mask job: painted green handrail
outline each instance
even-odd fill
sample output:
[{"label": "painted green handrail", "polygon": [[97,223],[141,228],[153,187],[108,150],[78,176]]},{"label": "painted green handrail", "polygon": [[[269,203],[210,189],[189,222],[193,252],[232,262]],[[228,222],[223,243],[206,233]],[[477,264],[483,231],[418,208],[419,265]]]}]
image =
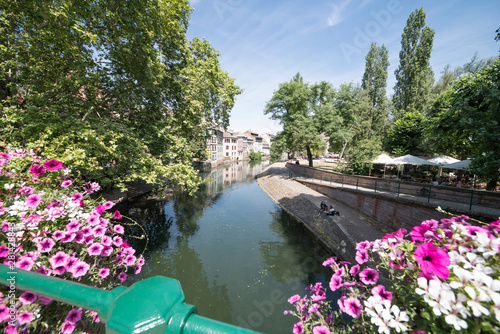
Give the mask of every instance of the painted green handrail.
[{"label": "painted green handrail", "polygon": [[130,334],[134,333],[149,334],[181,334],[220,333],[259,334],[257,332],[210,319],[197,314],[196,307],[185,303],[185,298],[179,281],[168,277],[156,276],[137,282],[128,288],[121,286],[109,291],[102,290],[70,281],[18,269],[10,270],[8,266],[0,265],[0,283],[6,285],[14,285],[16,290],[27,290],[62,302],[98,312],[102,322],[106,324],[106,334]]}]

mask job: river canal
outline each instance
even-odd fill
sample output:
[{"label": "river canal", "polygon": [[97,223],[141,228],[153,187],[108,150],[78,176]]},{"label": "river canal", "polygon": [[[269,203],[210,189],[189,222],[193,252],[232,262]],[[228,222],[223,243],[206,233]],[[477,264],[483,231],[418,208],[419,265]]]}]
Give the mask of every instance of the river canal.
[{"label": "river canal", "polygon": [[[188,304],[196,305],[200,315],[264,333],[291,333],[296,318],[291,315],[284,316],[283,311],[291,308],[287,301],[288,297],[297,293],[306,295],[305,287],[317,281],[323,281],[326,287],[331,272],[322,267],[321,262],[330,255],[303,227],[273,202],[259,186],[254,177],[269,163],[252,165],[246,161],[220,167],[204,175],[205,181],[194,197],[183,195],[166,200],[145,196],[119,209],[123,214],[132,218],[143,226],[150,238],[145,253],[146,264],[138,276],[130,275],[127,284],[156,275],[163,275],[180,280]],[[139,252],[145,246],[132,242]]]}]

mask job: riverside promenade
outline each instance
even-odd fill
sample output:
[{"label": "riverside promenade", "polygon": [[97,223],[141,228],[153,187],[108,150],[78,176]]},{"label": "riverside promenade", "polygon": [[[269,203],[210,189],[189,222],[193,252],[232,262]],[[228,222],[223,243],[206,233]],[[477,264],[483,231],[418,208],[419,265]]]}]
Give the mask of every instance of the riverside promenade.
[{"label": "riverside promenade", "polygon": [[[374,220],[343,204],[333,199],[313,190],[289,177],[290,170],[285,166],[286,162],[278,162],[269,166],[256,176],[259,185],[268,195],[288,213],[297,219],[327,247],[344,260],[355,263],[355,243],[367,240],[374,240],[382,237],[387,233],[394,231],[385,229]],[[342,215],[330,216],[320,210],[320,204],[323,200],[334,207]]]}]

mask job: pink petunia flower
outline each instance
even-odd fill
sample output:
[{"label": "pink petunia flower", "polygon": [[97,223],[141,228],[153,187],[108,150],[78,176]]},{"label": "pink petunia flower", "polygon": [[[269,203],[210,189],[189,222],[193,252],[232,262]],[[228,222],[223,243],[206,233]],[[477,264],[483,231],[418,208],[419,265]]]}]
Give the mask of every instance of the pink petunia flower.
[{"label": "pink petunia flower", "polygon": [[75,236],[74,241],[78,243],[79,244],[81,244],[85,242],[85,236],[83,232],[82,231],[78,231],[80,232],[75,233]]},{"label": "pink petunia flower", "polygon": [[359,273],[360,269],[360,266],[358,265],[354,265],[354,267],[353,265],[349,271],[349,274],[353,276],[354,276]]},{"label": "pink petunia flower", "polygon": [[101,244],[105,245],[106,246],[111,246],[112,242],[112,238],[108,236],[104,235],[101,238]]},{"label": "pink petunia flower", "polygon": [[130,266],[134,265],[136,261],[136,257],[133,255],[130,255],[126,256],[125,260],[125,264],[128,266]]},{"label": "pink petunia flower", "polygon": [[111,255],[113,251],[113,247],[105,245],[104,245],[102,250],[100,254],[100,255],[104,257],[109,256]]},{"label": "pink petunia flower", "polygon": [[371,291],[373,296],[380,296],[383,300],[387,300],[391,301],[393,297],[391,292],[385,290],[385,288],[383,285],[379,285],[371,289]]},{"label": "pink petunia flower", "polygon": [[363,310],[360,302],[357,298],[353,297],[349,297],[343,301],[345,311],[344,312],[354,318],[358,318],[361,314]]},{"label": "pink petunia flower", "polygon": [[114,226],[113,229],[114,232],[119,234],[123,234],[124,233],[124,229],[122,225],[117,224],[117,225]]},{"label": "pink petunia flower", "polygon": [[98,225],[93,230],[93,235],[96,237],[101,237],[105,235],[107,228],[106,228],[102,226]]},{"label": "pink petunia flower", "polygon": [[77,192],[78,193],[73,194],[71,198],[73,202],[77,203],[83,200],[83,195],[81,193]]},{"label": "pink petunia flower", "polygon": [[35,208],[41,203],[42,199],[40,195],[38,194],[32,194],[25,199],[25,203],[28,208]]},{"label": "pink petunia flower", "polygon": [[56,240],[60,240],[61,239],[65,236],[65,232],[64,232],[60,230],[57,230],[52,233],[52,239]]},{"label": "pink petunia flower", "polygon": [[[48,268],[47,268],[43,265],[41,266],[34,271],[43,275],[50,276],[52,272],[52,270]],[[40,299],[40,296],[39,297]]]},{"label": "pink petunia flower", "polygon": [[116,236],[114,237],[113,238],[113,243],[116,247],[120,247],[123,243],[123,239],[121,237],[117,236]]},{"label": "pink petunia flower", "polygon": [[30,171],[31,174],[36,176],[40,176],[44,174],[46,171],[46,169],[42,166],[35,163],[34,163],[31,168]]},{"label": "pink petunia flower", "polygon": [[90,265],[85,262],[80,260],[76,265],[74,265],[70,272],[72,273],[73,277],[78,278],[76,277],[80,277],[86,275],[90,267]]},{"label": "pink petunia flower", "polygon": [[37,295],[32,292],[28,291],[24,291],[19,297],[19,301],[24,305],[28,305],[36,301],[37,299]]},{"label": "pink petunia flower", "polygon": [[125,272],[121,272],[118,276],[118,280],[122,283],[127,279],[127,274]]},{"label": "pink petunia flower", "polygon": [[92,244],[95,238],[93,235],[89,235],[85,237],[85,244],[90,245],[88,244]]},{"label": "pink petunia flower", "polygon": [[67,322],[64,322],[61,328],[61,333],[64,334],[72,334],[75,328],[75,325],[71,323]]},{"label": "pink petunia flower", "polygon": [[67,180],[62,182],[61,187],[66,188],[72,185],[72,181],[71,180]]},{"label": "pink petunia flower", "polygon": [[304,331],[304,324],[300,322],[298,323],[296,323],[293,328],[293,334],[302,334]]},{"label": "pink petunia flower", "polygon": [[9,249],[4,245],[0,245],[0,258],[4,258],[8,256],[9,254]]},{"label": "pink petunia flower", "polygon": [[341,277],[337,275],[332,275],[329,285],[330,288],[333,292],[341,287],[342,287],[342,277]]},{"label": "pink petunia flower", "polygon": [[99,216],[94,214],[92,214],[88,217],[87,222],[90,224],[88,225],[94,226],[100,223]]},{"label": "pink petunia flower", "polygon": [[85,237],[86,237],[92,234],[93,231],[91,227],[87,226],[84,226],[81,230],[81,231]]},{"label": "pink petunia flower", "polygon": [[66,271],[67,267],[64,265],[56,267],[55,267],[52,272],[53,274],[58,275],[63,275]]},{"label": "pink petunia flower", "polygon": [[134,268],[134,274],[136,275],[140,273],[142,269],[142,266],[138,265]]},{"label": "pink petunia flower", "polygon": [[4,304],[0,304],[0,323],[10,318],[9,311],[10,311],[8,307]]},{"label": "pink petunia flower", "polygon": [[55,243],[52,239],[48,238],[46,238],[42,240],[37,244],[37,250],[40,252],[50,252],[54,246],[55,244]]},{"label": "pink petunia flower", "polygon": [[358,263],[361,264],[365,263],[369,261],[368,251],[365,249],[358,249],[356,253],[355,258]]},{"label": "pink petunia flower", "polygon": [[379,277],[379,273],[374,269],[369,268],[365,268],[359,275],[361,281],[365,284],[371,284],[373,285],[377,283]]},{"label": "pink petunia flower", "polygon": [[87,251],[90,256],[95,256],[100,255],[102,250],[104,246],[98,243],[94,243],[89,247],[88,246]]},{"label": "pink petunia flower", "polygon": [[80,322],[82,314],[82,309],[71,309],[68,313],[64,321],[72,324],[76,324],[79,320]]},{"label": "pink petunia flower", "polygon": [[72,219],[71,222],[66,225],[66,228],[68,232],[78,232],[81,224],[76,219]]},{"label": "pink petunia flower", "polygon": [[34,316],[34,314],[30,312],[25,310],[26,311],[23,311],[17,315],[18,323],[21,325],[29,323],[33,320]]},{"label": "pink petunia flower", "polygon": [[329,329],[324,325],[318,325],[320,326],[315,326],[313,329],[313,334],[329,334],[331,333]]},{"label": "pink petunia flower", "polygon": [[116,210],[113,215],[114,219],[118,219],[116,220],[122,219],[122,217],[119,211],[117,210]]},{"label": "pink petunia flower", "polygon": [[447,279],[449,275],[449,271],[447,267],[451,263],[449,255],[441,249],[437,247],[432,245],[432,241],[418,246],[414,253],[415,259],[420,266],[423,274],[428,276],[435,275],[443,279]]},{"label": "pink petunia flower", "polygon": [[62,243],[66,243],[71,242],[75,239],[76,233],[73,233],[67,232],[61,240]]},{"label": "pink petunia flower", "polygon": [[44,167],[48,170],[57,170],[62,168],[63,166],[62,162],[54,159],[51,159],[43,164]]},{"label": "pink petunia flower", "polygon": [[61,266],[66,266],[68,260],[70,256],[64,252],[60,251],[61,252],[58,252],[49,259],[49,262],[52,266],[54,268]]},{"label": "pink petunia flower", "polygon": [[96,206],[94,210],[94,211],[97,215],[101,215],[105,210],[105,207],[101,205],[97,206]]},{"label": "pink petunia flower", "polygon": [[98,276],[102,278],[106,278],[110,273],[110,269],[104,267],[100,269],[98,273]]},{"label": "pink petunia flower", "polygon": [[104,203],[103,206],[103,207],[107,210],[111,209],[114,205],[114,203],[112,201],[108,201]]},{"label": "pink petunia flower", "polygon": [[80,261],[79,259],[73,256],[72,256],[68,258],[66,264],[66,269],[71,272],[71,271],[76,264]]}]

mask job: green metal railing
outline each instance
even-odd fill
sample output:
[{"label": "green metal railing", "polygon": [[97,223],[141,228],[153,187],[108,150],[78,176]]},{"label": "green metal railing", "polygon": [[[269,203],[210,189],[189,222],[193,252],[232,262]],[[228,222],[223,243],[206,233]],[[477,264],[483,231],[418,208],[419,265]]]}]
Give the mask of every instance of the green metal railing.
[{"label": "green metal railing", "polygon": [[0,265],[0,283],[7,285],[14,285],[16,289],[30,291],[69,304],[98,312],[99,317],[106,326],[106,334],[126,334],[130,333],[159,334],[175,334],[224,333],[259,334],[257,332],[210,319],[197,314],[196,307],[185,303],[185,298],[179,281],[174,279],[161,276],[157,276],[140,281],[128,288],[121,286],[109,291],[98,289],[73,282],[32,272],[17,269],[13,271],[4,265]]}]

